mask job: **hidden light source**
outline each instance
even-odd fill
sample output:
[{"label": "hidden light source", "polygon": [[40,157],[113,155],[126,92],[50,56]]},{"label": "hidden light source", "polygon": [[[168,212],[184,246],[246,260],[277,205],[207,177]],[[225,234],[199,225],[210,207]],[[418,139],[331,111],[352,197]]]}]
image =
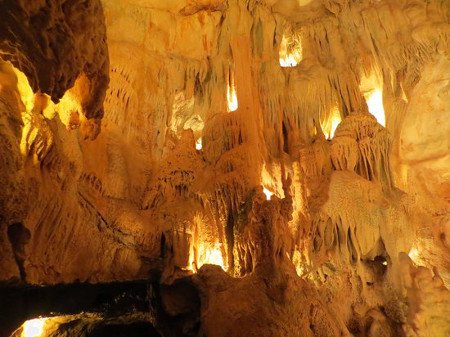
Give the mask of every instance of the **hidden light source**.
[{"label": "hidden light source", "polygon": [[326,119],[320,123],[324,135],[327,140],[331,140],[334,136],[335,131],[337,127],[340,123],[342,119],[340,113],[339,109],[336,107],[331,110]]},{"label": "hidden light source", "polygon": [[296,41],[283,35],[282,40],[280,44],[279,57],[279,62],[281,67],[295,67],[301,61],[302,57],[302,49],[300,44]]},{"label": "hidden light source", "polygon": [[228,111],[231,112],[236,111],[238,108],[238,101],[235,83],[234,78],[234,74],[230,69],[229,73],[227,87],[227,103]]},{"label": "hidden light source", "polygon": [[221,268],[225,270],[225,266],[222,254],[221,243],[209,244],[200,243],[199,247],[198,268],[205,264],[211,264],[220,266]]},{"label": "hidden light source", "polygon": [[202,138],[200,138],[202,137],[198,138],[195,144],[196,151],[197,150],[202,150]]},{"label": "hidden light source", "polygon": [[263,190],[263,191],[266,196],[266,200],[270,200],[272,195],[274,194],[271,191],[264,187]]},{"label": "hidden light source", "polygon": [[368,107],[369,112],[376,118],[379,124],[385,127],[385,113],[383,103],[383,78],[379,69],[375,68],[368,73],[364,72],[361,76],[360,85],[360,90],[364,97]]},{"label": "hidden light source", "polygon": [[23,325],[23,331],[21,337],[41,337],[44,331],[46,318],[37,318],[35,319],[27,320]]},{"label": "hidden light source", "polygon": [[419,257],[419,250],[417,248],[413,247],[412,247],[408,254],[408,255],[415,264],[420,264],[418,263]]},{"label": "hidden light source", "polygon": [[384,109],[383,102],[382,90],[379,88],[375,88],[374,90],[369,93],[365,95],[368,108],[369,111],[377,120],[380,125],[385,126],[385,113]]}]

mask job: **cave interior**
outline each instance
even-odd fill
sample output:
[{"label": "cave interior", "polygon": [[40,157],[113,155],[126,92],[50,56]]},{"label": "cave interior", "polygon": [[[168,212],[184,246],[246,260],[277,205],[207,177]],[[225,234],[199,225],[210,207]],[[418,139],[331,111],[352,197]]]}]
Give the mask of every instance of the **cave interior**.
[{"label": "cave interior", "polygon": [[450,337],[450,0],[0,0],[0,337]]}]

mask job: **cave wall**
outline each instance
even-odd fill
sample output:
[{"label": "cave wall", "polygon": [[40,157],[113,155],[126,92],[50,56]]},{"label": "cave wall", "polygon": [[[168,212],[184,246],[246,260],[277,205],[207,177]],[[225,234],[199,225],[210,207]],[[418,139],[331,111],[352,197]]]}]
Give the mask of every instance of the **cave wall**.
[{"label": "cave wall", "polygon": [[[223,303],[256,284],[255,294],[264,294],[264,299],[238,303],[223,316],[222,327],[247,306],[256,310],[242,321],[249,330],[267,301],[277,300],[280,308],[262,312],[269,322],[282,310],[288,318],[310,306],[309,318],[301,322],[311,334],[335,336],[350,333],[357,336],[442,335],[448,333],[448,288],[450,281],[449,154],[448,92],[450,7],[446,0],[357,1],[339,0],[288,1],[222,1],[95,0],[90,1],[2,2],[0,30],[0,115],[2,139],[0,210],[0,280],[44,284],[80,281],[97,282],[146,278],[159,272],[163,283],[198,272],[198,286],[211,309],[204,323],[211,336],[217,329],[214,313],[223,309]],[[285,325],[293,336],[296,322],[274,321],[271,337]],[[201,266],[209,263],[221,265],[233,278]],[[442,298],[443,306],[433,314],[433,299]],[[286,300],[304,291],[308,301]],[[22,229],[17,237],[9,234],[13,224]],[[227,289],[219,300],[214,294],[215,288]],[[315,320],[327,322],[328,328],[308,323]],[[232,325],[223,335],[239,335]],[[265,326],[251,331],[260,336]],[[263,191],[273,194],[267,202]],[[286,289],[281,295],[272,289]]]}]

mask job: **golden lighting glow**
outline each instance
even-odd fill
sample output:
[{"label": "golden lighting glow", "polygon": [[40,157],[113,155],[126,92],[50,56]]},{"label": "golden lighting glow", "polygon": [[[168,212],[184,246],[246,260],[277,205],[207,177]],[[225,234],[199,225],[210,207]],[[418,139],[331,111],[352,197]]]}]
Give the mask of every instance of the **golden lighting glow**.
[{"label": "golden lighting glow", "polygon": [[325,138],[329,140],[333,138],[334,136],[335,131],[337,127],[340,123],[342,119],[341,116],[339,109],[337,107],[333,108],[328,117],[325,121],[321,121],[321,127]]},{"label": "golden lighting glow", "polygon": [[61,121],[69,130],[78,127],[78,115],[81,110],[81,104],[74,93],[75,87],[80,80],[81,76],[77,80],[73,89],[67,91],[58,104],[53,103],[48,95],[40,93],[34,93],[24,73],[12,66],[12,68],[17,78],[17,89],[19,93],[22,104],[21,114],[23,125],[20,147],[22,155],[27,155],[29,149],[42,132],[42,128],[46,126],[45,119],[53,119],[57,113]]},{"label": "golden lighting glow", "polygon": [[221,268],[225,270],[224,260],[222,254],[222,247],[221,243],[209,244],[210,245],[201,243],[198,248],[198,260],[197,264],[198,268],[205,264],[211,264],[220,266]]},{"label": "golden lighting glow", "polygon": [[[35,103],[39,104],[46,100],[45,96],[39,95],[43,97],[36,97],[31,87],[25,74],[20,71],[14,67],[12,68],[17,78],[17,89],[19,93],[22,104],[21,109],[21,116],[23,124],[22,131],[20,146],[20,150],[21,154],[25,156],[28,152],[30,145],[34,142],[38,135],[39,130],[34,126],[33,128],[31,111],[34,109]],[[34,162],[36,163],[37,158],[33,158]],[[42,105],[45,106],[45,103]]]},{"label": "golden lighting glow", "polygon": [[[52,144],[53,140],[47,121],[53,119],[57,114],[61,122],[65,125],[67,129],[73,129],[78,127],[80,123],[79,116],[82,110],[79,97],[79,89],[85,76],[81,74],[76,80],[73,88],[67,91],[61,99],[58,104],[53,103],[48,95],[40,93],[34,93],[24,73],[12,66],[11,67],[17,79],[17,84],[14,80],[14,85],[17,85],[17,91],[20,97],[20,109],[23,125],[20,146],[20,151],[23,156],[28,156],[30,153],[30,149],[35,149],[31,152],[34,165],[39,162],[39,157],[49,150]],[[33,146],[37,144],[38,142],[40,146]]]},{"label": "golden lighting glow", "polygon": [[368,108],[369,112],[376,118],[379,124],[385,127],[385,113],[383,103],[383,84],[382,77],[377,69],[373,69],[370,75],[363,74],[361,77],[360,89],[366,101]]},{"label": "golden lighting glow", "polygon": [[297,250],[295,250],[291,259],[295,267],[297,275],[300,277],[303,277],[305,273],[305,270],[303,261],[301,253]]},{"label": "golden lighting glow", "polygon": [[195,144],[196,151],[197,150],[202,150],[202,138],[200,138],[202,137],[198,138]]},{"label": "golden lighting glow", "polygon": [[26,111],[31,111],[33,107],[34,103],[34,94],[32,89],[25,74],[20,71],[14,67],[13,66],[13,70],[18,80],[17,84],[17,88],[19,92],[22,102],[25,106]]},{"label": "golden lighting glow", "polygon": [[266,200],[270,200],[272,195],[274,194],[271,191],[264,187],[263,190],[263,191],[266,196]]},{"label": "golden lighting glow", "polygon": [[408,254],[408,255],[414,263],[419,264],[419,250],[417,248],[413,247],[412,247]]},{"label": "golden lighting glow", "polygon": [[378,123],[382,125],[383,126],[385,126],[385,114],[384,110],[383,101],[382,90],[378,88],[376,89],[375,89],[370,93],[366,96],[366,100],[368,107],[369,112],[377,119]]},{"label": "golden lighting glow", "polygon": [[263,191],[266,196],[266,200],[270,200],[272,195],[275,195],[280,198],[284,198],[284,193],[281,181],[275,178],[280,176],[281,178],[282,174],[280,165],[272,164],[268,167],[264,162],[261,169],[261,186],[263,187]]},{"label": "golden lighting glow", "polygon": [[17,86],[22,102],[25,106],[26,111],[21,111],[30,113],[35,107],[37,101],[41,102],[45,102],[45,104],[40,104],[43,110],[42,112],[45,118],[49,119],[53,119],[56,114],[58,114],[61,121],[67,128],[74,128],[73,122],[74,118],[74,112],[78,114],[81,110],[81,105],[75,94],[76,88],[83,78],[82,74],[76,81],[73,88],[67,91],[61,99],[58,104],[52,102],[48,95],[42,94],[34,94],[26,76],[19,70],[13,67],[14,72],[18,80]]},{"label": "golden lighting glow", "polygon": [[287,37],[283,34],[282,40],[280,44],[279,57],[279,62],[281,67],[295,67],[302,59],[302,48],[300,43],[296,40]]},{"label": "golden lighting glow", "polygon": [[79,125],[79,115],[81,114],[82,110],[79,98],[78,99],[79,93],[76,92],[79,91],[79,87],[82,87],[82,82],[85,81],[85,75],[81,74],[75,82],[74,87],[66,91],[64,95],[61,99],[57,104],[53,103],[49,98],[48,101],[49,102],[42,114],[48,119],[53,119],[57,113],[61,121],[66,127],[68,129],[76,129]]},{"label": "golden lighting glow", "polygon": [[234,74],[231,70],[229,73],[229,77],[227,85],[227,95],[228,111],[231,112],[236,111],[238,108],[238,101],[235,83],[234,78]]},{"label": "golden lighting glow", "polygon": [[21,337],[39,337],[43,334],[47,318],[38,318],[34,319],[28,320],[23,324],[23,331]]}]

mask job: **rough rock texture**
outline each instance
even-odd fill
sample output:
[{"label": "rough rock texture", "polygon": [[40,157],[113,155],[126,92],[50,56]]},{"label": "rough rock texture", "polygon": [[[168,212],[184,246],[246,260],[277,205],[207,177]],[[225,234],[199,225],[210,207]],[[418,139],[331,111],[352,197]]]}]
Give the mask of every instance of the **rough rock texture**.
[{"label": "rough rock texture", "polygon": [[[75,1],[0,1],[0,39],[0,156],[0,254],[0,280],[44,284],[139,279],[158,274],[163,286],[173,285],[184,277],[192,277],[200,293],[201,329],[207,336],[250,335],[259,336],[445,336],[449,334],[450,234],[449,66],[450,4],[447,0],[264,0],[129,0]],[[167,309],[176,317],[181,302],[176,302]]]},{"label": "rough rock texture", "polygon": [[251,250],[253,270],[246,269],[250,274],[243,278],[232,278],[217,266],[206,265],[200,269],[196,278],[202,297],[202,331],[208,336],[242,336],[243,332],[248,336],[350,336],[339,316],[327,307],[313,285],[298,277],[287,253],[292,249],[289,245],[287,224],[292,210],[292,198],[266,200],[263,193],[259,190],[256,194],[249,216],[250,221],[246,227],[249,243],[253,246]]},{"label": "rough rock texture", "polygon": [[102,4],[99,0],[79,1],[43,1],[39,0],[25,1],[1,0],[0,5],[0,55],[3,60],[9,61],[26,75],[34,92],[39,91],[48,95],[56,102],[63,97],[64,93],[73,86],[79,75],[83,73],[86,78],[80,85],[80,99],[84,115],[88,118],[101,118],[103,114],[103,102],[109,79],[108,72],[109,66],[105,27],[103,16]]}]

